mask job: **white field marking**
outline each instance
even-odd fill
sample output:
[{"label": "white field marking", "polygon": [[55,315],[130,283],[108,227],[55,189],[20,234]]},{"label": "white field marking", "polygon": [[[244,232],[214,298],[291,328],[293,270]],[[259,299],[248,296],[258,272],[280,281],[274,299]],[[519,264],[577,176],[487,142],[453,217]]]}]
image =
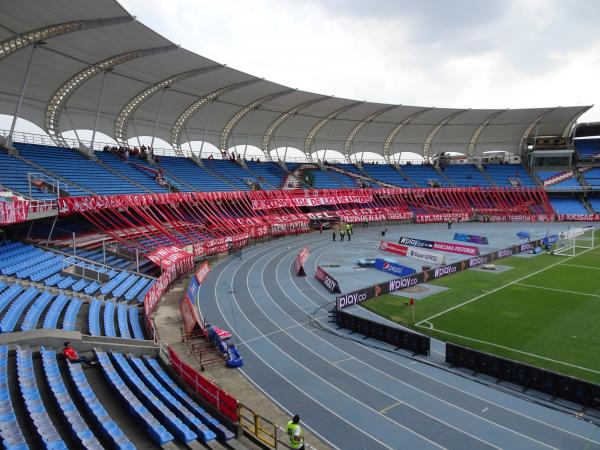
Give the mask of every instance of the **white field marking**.
[{"label": "white field marking", "polygon": [[515,283],[515,285],[517,285],[531,288],[547,290],[560,292],[578,295],[587,296],[597,297],[600,298],[600,295],[567,290],[560,289],[541,286],[525,284],[523,283]]},{"label": "white field marking", "polygon": [[484,413],[490,408],[486,407],[480,412]]},{"label": "white field marking", "polygon": [[[391,362],[392,364],[400,366],[421,376],[440,384],[486,403],[492,405],[509,412],[541,424],[548,427],[596,444],[599,442],[587,437],[546,422],[537,418],[513,409],[465,390],[422,372],[406,364],[391,358],[368,347],[363,347],[363,349]],[[325,323],[321,322],[323,326],[335,332],[334,328]],[[296,290],[299,290],[296,279],[292,277],[292,282],[295,286]],[[303,295],[316,306],[318,305],[310,298],[303,293],[305,292],[299,292]],[[315,292],[323,298],[329,300],[316,289]],[[412,388],[415,386],[404,383]]]},{"label": "white field marking", "polygon": [[[381,442],[376,438],[370,435],[364,430],[359,428],[355,425],[329,408],[319,401],[301,390],[287,380],[287,377],[284,376],[273,367],[256,352],[250,347],[247,348],[271,370],[285,381],[292,389],[296,390],[299,394],[303,394],[327,411],[369,438],[386,448],[393,450],[393,448]],[[214,293],[217,307],[227,326],[232,330],[235,330],[224,314],[218,301],[217,288],[220,278],[224,271],[223,269],[218,276],[214,286]],[[308,427],[307,427],[318,437],[335,448],[339,448],[331,443],[317,432]],[[276,403],[279,404],[271,395],[261,388],[261,391],[269,398]],[[280,403],[281,409],[290,415],[293,414],[290,410],[284,407]],[[250,376],[246,374],[244,370],[242,371],[248,379],[252,380]],[[225,267],[225,268],[229,266],[233,260],[231,260]],[[254,381],[253,384],[257,385]],[[286,357],[286,354],[282,352]]]},{"label": "white field marking", "polygon": [[334,366],[336,364],[354,359],[354,357],[346,357],[348,358],[344,358],[333,362]]},{"label": "white field marking", "polygon": [[[260,336],[256,337],[243,341],[238,342],[238,345],[246,345],[257,340],[263,339],[266,337],[270,336],[298,327],[305,325],[312,321],[314,319],[310,319],[305,321],[297,323],[288,327],[282,328],[272,332],[264,334]],[[329,316],[329,314],[319,316],[313,318],[318,320],[325,318]]]},{"label": "white field marking", "polygon": [[385,413],[390,410],[397,406],[401,405],[404,403],[401,401],[399,401],[391,405],[380,410],[381,413]]},{"label": "white field marking", "polygon": [[600,267],[596,267],[584,265],[568,264],[563,264],[566,266],[580,268],[598,270],[600,270]]},{"label": "white field marking", "polygon": [[577,255],[568,257],[568,258],[552,264],[545,267],[532,273],[512,281],[490,291],[483,294],[477,296],[471,299],[449,308],[433,315],[417,323],[416,326],[445,314],[451,311],[459,308],[467,304],[471,303],[484,297],[492,293],[494,293],[514,284],[538,274],[543,272],[551,268],[559,265],[576,257],[592,250],[593,249],[589,249]]},{"label": "white field marking", "polygon": [[[336,347],[312,331],[307,329],[312,334],[326,344],[339,351],[348,355],[349,359],[353,359],[362,364],[392,380],[449,406],[490,424],[495,427],[497,427],[542,445],[549,448],[557,448],[537,440],[532,437],[524,435],[515,430],[508,428],[486,419],[470,411],[464,409],[457,405],[451,403],[432,394],[407,383],[361,361],[352,355]],[[472,435],[445,422],[438,418],[432,416],[405,402],[406,406],[416,410],[425,415],[454,429],[475,439],[495,447],[494,445],[482,439]],[[386,395],[399,401],[401,400],[371,385],[364,380],[357,377],[343,369],[339,368],[350,376],[356,379],[366,385]],[[277,276],[279,267],[285,259],[283,257],[275,269],[276,281],[280,289],[285,293],[285,291],[282,287]],[[277,304],[267,292],[267,294],[278,308],[292,319],[290,315]],[[265,264],[262,269],[260,279],[263,280]],[[328,360],[317,354],[318,357],[331,364]],[[303,347],[307,348],[310,352],[314,353],[312,350],[300,343]],[[412,363],[417,363],[413,359]]]},{"label": "white field marking", "polygon": [[600,371],[572,364],[535,354],[493,343],[457,334],[437,329],[436,328],[436,332],[437,332],[480,343],[500,348],[533,357],[549,361],[555,363],[598,374],[600,374]]},{"label": "white field marking", "polygon": [[[378,415],[408,431],[437,447],[444,448],[423,436],[391,419],[381,414],[376,410],[356,399],[302,365],[301,367],[317,379],[321,380],[325,384],[331,386],[334,390],[339,392],[343,396],[360,405],[366,409],[374,412]],[[304,393],[315,402],[334,415],[384,447],[393,450],[393,448],[366,432],[366,430],[359,428],[351,422],[341,416],[314,398]],[[240,306],[237,300],[235,293],[231,293],[232,297],[239,311],[246,320],[258,333],[262,335],[260,331],[250,320]],[[248,345],[248,349],[262,361],[275,373],[285,380],[287,379],[273,367]],[[286,353],[284,352],[267,337],[265,337],[277,350],[294,364],[299,365],[299,363]],[[218,302],[217,303],[220,312],[228,327],[233,328],[223,313]],[[240,270],[241,264],[235,270],[230,282],[232,284],[236,274]],[[251,269],[265,255],[258,258],[256,262],[252,264]]]}]

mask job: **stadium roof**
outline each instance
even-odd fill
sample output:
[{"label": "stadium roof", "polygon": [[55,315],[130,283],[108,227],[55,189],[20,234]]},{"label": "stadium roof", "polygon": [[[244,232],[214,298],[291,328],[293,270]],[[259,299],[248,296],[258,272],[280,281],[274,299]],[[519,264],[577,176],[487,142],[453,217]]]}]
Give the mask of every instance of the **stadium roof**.
[{"label": "stadium roof", "polygon": [[29,59],[33,51],[30,75],[20,116],[43,128],[58,141],[62,132],[74,129],[93,129],[101,90],[102,104],[97,130],[125,143],[128,137],[153,135],[156,122],[156,137],[178,146],[187,141],[207,141],[222,149],[242,144],[253,145],[265,150],[288,146],[298,148],[309,154],[317,150],[337,150],[348,155],[365,151],[387,156],[403,151],[429,156],[444,151],[458,151],[473,156],[492,150],[518,151],[521,142],[530,135],[569,136],[575,122],[590,106],[519,109],[456,109],[383,104],[345,99],[297,90],[238,71],[181,48],[137,21],[114,0],[80,0],[76,2],[56,0],[20,0],[0,3],[0,113],[13,115]]}]

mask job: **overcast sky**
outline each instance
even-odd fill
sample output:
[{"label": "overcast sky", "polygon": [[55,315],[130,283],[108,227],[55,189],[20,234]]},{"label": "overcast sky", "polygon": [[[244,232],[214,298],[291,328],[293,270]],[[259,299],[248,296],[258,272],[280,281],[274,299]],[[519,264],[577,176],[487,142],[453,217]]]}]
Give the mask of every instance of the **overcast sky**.
[{"label": "overcast sky", "polygon": [[[600,1],[596,0],[428,0],[238,0],[234,1],[194,0],[121,0],[122,5],[144,23],[183,47],[231,67],[295,88],[341,97],[387,103],[445,107],[506,108],[600,104]],[[600,105],[582,116],[581,121],[600,121]]]}]

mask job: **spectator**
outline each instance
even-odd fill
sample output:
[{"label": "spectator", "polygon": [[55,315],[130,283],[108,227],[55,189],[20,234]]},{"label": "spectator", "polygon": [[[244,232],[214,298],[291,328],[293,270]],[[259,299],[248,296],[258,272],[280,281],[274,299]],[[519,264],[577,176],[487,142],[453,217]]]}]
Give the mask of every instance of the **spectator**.
[{"label": "spectator", "polygon": [[97,361],[93,361],[84,356],[79,356],[75,349],[71,345],[70,341],[64,342],[62,354],[69,363],[83,363],[89,366],[93,366],[97,365]]}]

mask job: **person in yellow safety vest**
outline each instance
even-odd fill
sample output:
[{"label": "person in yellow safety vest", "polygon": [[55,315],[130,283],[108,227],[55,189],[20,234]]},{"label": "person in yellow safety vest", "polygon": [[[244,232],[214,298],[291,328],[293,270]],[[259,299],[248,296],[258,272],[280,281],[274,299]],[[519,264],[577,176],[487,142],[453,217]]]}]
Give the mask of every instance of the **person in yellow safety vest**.
[{"label": "person in yellow safety vest", "polygon": [[287,432],[289,439],[290,447],[295,450],[305,450],[304,439],[302,430],[299,424],[300,419],[299,415],[295,415],[292,420],[287,423]]}]

